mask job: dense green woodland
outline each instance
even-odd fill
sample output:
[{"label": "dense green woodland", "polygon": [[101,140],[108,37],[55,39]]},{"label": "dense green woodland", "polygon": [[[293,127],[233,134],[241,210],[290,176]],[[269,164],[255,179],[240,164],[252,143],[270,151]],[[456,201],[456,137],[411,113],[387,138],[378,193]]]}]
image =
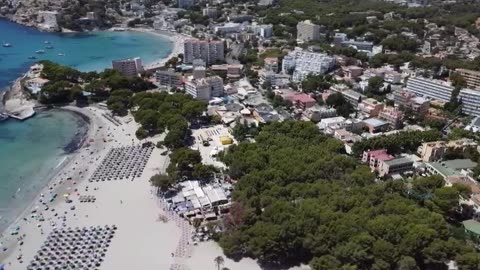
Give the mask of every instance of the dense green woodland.
[{"label": "dense green woodland", "polygon": [[[257,14],[266,16],[265,22],[274,24],[276,34],[282,34],[283,31],[293,33],[297,22],[302,20],[309,19],[318,24],[326,26],[330,30],[361,26],[367,25],[366,16],[377,16],[382,19],[384,13],[393,11],[406,20],[411,19],[425,19],[443,26],[456,26],[466,28],[475,32],[471,24],[475,21],[480,11],[480,8],[475,1],[457,1],[453,3],[444,3],[437,1],[429,1],[433,6],[427,7],[409,8],[405,6],[389,3],[384,1],[370,0],[359,1],[355,0],[279,0],[278,5],[272,8],[258,8]],[[407,21],[401,23],[397,22],[386,22],[382,25],[373,24],[366,26],[368,29],[357,30],[351,34],[364,33],[368,31],[381,35],[383,30],[400,30],[404,25],[415,31],[415,28],[421,29],[421,25],[409,25]]]},{"label": "dense green woodland", "polygon": [[439,130],[433,129],[426,131],[414,131],[400,132],[396,134],[385,136],[380,136],[362,140],[355,143],[353,147],[354,156],[360,156],[364,151],[378,149],[387,149],[388,152],[392,154],[398,154],[404,152],[416,152],[417,148],[424,142],[438,141],[442,139],[442,134]]},{"label": "dense green woodland", "polygon": [[72,68],[54,63],[50,61],[39,61],[43,66],[41,77],[51,80],[42,89],[38,96],[39,101],[45,104],[60,103],[69,103],[75,101],[84,101],[88,98],[82,92],[86,92],[90,94],[89,98],[96,102],[105,100],[112,94],[119,89],[122,93],[129,92],[135,92],[144,91],[153,87],[152,84],[138,77],[126,77],[117,71],[111,69],[107,69],[102,72],[81,72]]},{"label": "dense green woodland", "polygon": [[[168,130],[168,132],[164,140],[164,144],[169,148],[173,149],[188,145],[191,133],[189,127],[189,123],[196,123],[206,109],[206,103],[195,99],[188,95],[178,93],[174,94],[169,94],[165,92],[159,93],[155,93],[141,92],[130,98],[126,97],[124,102],[129,104],[128,107],[132,109],[132,113],[135,117],[135,121],[141,124],[141,128],[136,133],[137,137],[144,138],[150,135],[158,134]],[[111,100],[116,97],[112,96],[107,103],[111,106]]]},{"label": "dense green woodland", "polygon": [[470,190],[464,186],[443,187],[443,180],[437,177],[416,178],[409,188],[402,182],[389,181],[376,183],[368,167],[361,165],[353,158],[340,154],[342,143],[320,134],[314,124],[306,122],[290,122],[267,124],[255,138],[256,143],[243,143],[232,147],[220,157],[228,165],[230,177],[239,180],[234,195],[234,204],[225,222],[226,230],[220,237],[219,241],[226,255],[234,258],[253,257],[266,266],[285,266],[308,262],[313,270],[349,269],[446,269],[444,263],[452,259],[457,261],[461,269],[480,269],[480,255],[461,237],[454,237],[453,229],[458,223],[458,201],[460,196],[469,196]]}]

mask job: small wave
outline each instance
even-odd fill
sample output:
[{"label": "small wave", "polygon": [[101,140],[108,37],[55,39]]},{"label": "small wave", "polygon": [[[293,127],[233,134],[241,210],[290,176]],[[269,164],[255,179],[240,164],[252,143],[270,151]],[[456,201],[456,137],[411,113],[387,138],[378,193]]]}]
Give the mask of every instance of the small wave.
[{"label": "small wave", "polygon": [[62,165],[67,159],[67,157],[65,157],[56,165],[55,169],[56,169]]}]

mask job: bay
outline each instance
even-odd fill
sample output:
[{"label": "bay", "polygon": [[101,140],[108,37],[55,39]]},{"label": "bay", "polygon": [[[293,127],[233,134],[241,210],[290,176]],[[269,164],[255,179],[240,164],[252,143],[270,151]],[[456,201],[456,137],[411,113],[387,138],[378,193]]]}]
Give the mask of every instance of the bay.
[{"label": "bay", "polygon": [[[167,57],[171,52],[173,45],[171,41],[165,37],[139,32],[108,32],[74,33],[61,34],[41,32],[37,30],[0,19],[0,45],[4,43],[10,43],[13,47],[0,47],[0,91],[10,85],[11,82],[26,72],[31,65],[40,60],[49,60],[84,71],[98,71],[111,67],[111,60],[135,57],[141,57],[144,63],[149,63]],[[28,120],[23,122],[8,120],[0,123],[0,232],[28,205],[45,185],[50,182],[53,170],[63,161],[71,150],[71,146],[87,131],[87,123],[79,116],[68,112],[55,110],[40,113]],[[36,54],[36,50],[44,50],[46,54]],[[35,60],[27,59],[31,56],[36,56]],[[50,45],[54,49],[46,49]]]},{"label": "bay", "polygon": [[54,110],[39,113],[30,120],[21,122],[14,120],[8,120],[0,123],[0,230],[4,229],[32,201],[37,194],[51,179],[53,173],[58,165],[65,161],[66,156],[83,138],[88,130],[88,123],[78,115],[69,112]]},{"label": "bay", "polygon": [[[0,44],[10,43],[13,47],[0,47],[0,89],[4,89],[14,80],[22,75],[31,65],[40,60],[49,60],[75,68],[81,71],[100,71],[106,68],[110,68],[112,60],[137,57],[141,57],[144,63],[150,63],[168,56],[172,50],[174,44],[167,38],[162,36],[139,32],[130,31],[116,32],[109,31],[82,33],[52,33],[42,32],[35,29],[16,24],[9,21],[0,19]],[[37,50],[44,50],[45,54],[36,54]],[[54,49],[45,49],[51,45]],[[38,59],[29,59],[32,55]]]}]

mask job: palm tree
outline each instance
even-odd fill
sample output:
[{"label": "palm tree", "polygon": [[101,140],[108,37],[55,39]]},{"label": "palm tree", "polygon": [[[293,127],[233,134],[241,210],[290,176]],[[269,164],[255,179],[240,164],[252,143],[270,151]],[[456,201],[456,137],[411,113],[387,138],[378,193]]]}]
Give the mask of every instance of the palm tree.
[{"label": "palm tree", "polygon": [[224,258],[221,256],[217,256],[214,260],[214,261],[216,265],[218,270],[222,269],[220,268],[224,263]]}]

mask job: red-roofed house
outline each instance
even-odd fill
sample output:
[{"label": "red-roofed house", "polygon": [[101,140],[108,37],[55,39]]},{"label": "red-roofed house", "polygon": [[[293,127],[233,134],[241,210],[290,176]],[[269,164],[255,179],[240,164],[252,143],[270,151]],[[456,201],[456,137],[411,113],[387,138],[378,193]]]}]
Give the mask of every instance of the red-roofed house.
[{"label": "red-roofed house", "polygon": [[374,171],[378,171],[380,163],[383,161],[386,161],[394,159],[393,155],[388,154],[386,149],[379,149],[381,150],[377,150],[365,151],[363,152],[362,161],[363,163],[367,163],[373,172]]},{"label": "red-roofed house", "polygon": [[292,95],[287,98],[298,108],[304,110],[313,106],[316,104],[316,100],[311,97],[310,95],[303,93]]}]

